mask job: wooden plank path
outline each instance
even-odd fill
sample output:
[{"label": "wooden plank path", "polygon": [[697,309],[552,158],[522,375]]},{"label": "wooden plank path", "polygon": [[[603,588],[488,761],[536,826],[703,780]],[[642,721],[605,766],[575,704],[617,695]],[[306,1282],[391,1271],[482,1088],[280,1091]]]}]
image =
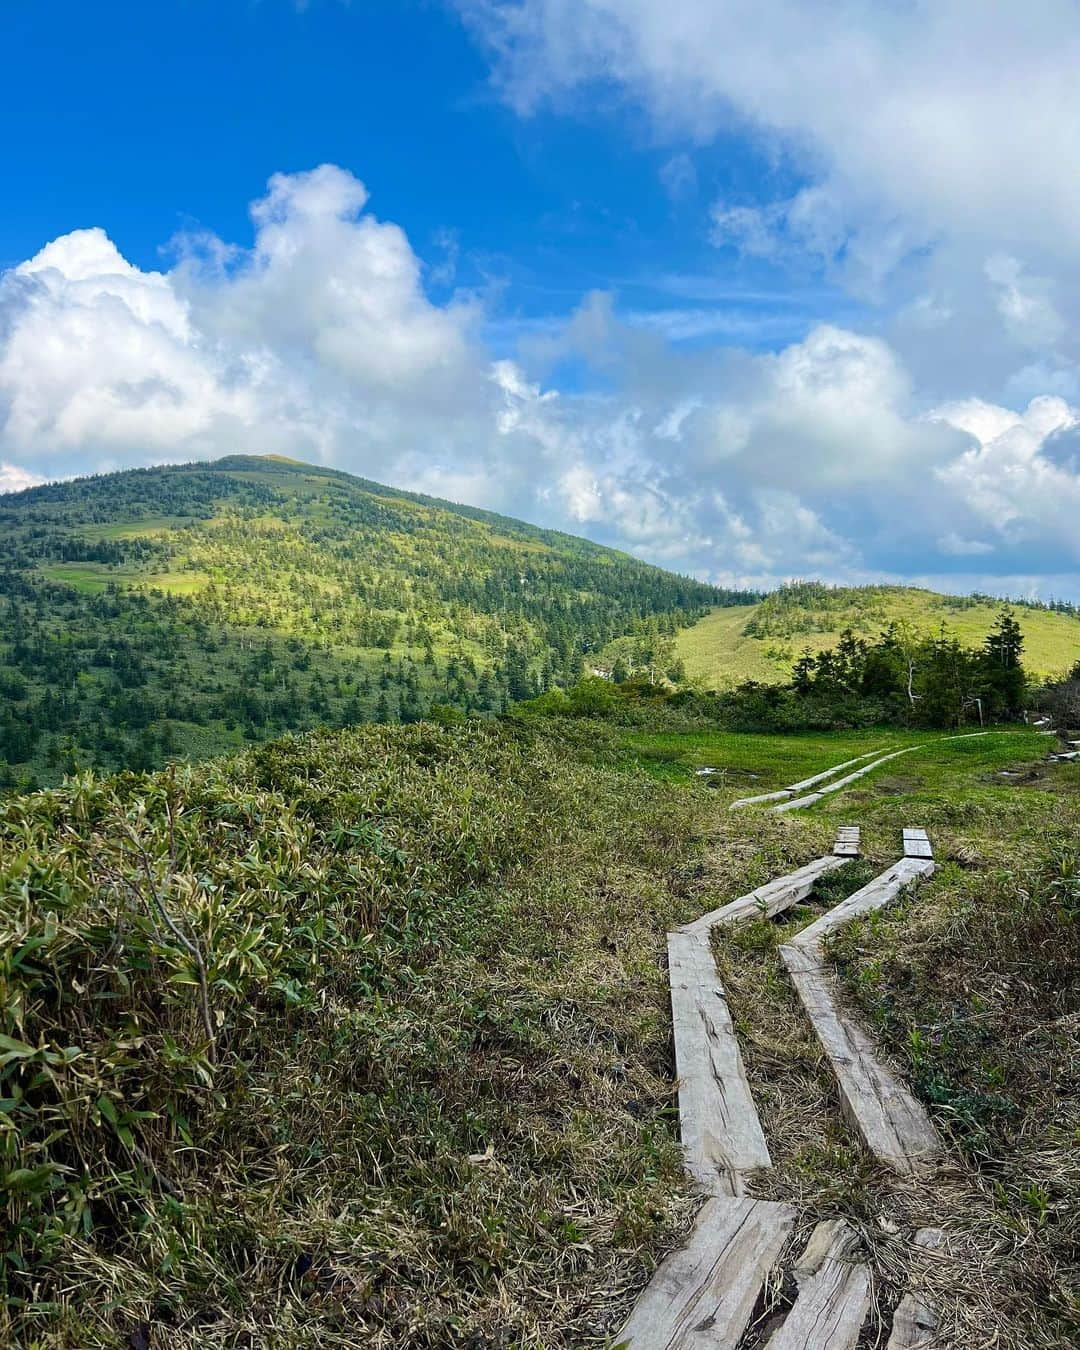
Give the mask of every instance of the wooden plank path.
[{"label": "wooden plank path", "polygon": [[[910,753],[941,742],[987,736],[989,732],[981,731],[944,737],[895,750],[890,747],[883,747],[829,768],[800,782],[772,792],[738,799],[731,803],[729,809],[736,810],[750,805],[775,802],[768,810],[780,813],[812,806],[826,795],[840,790],[894,758]],[[837,780],[825,783],[825,779],[833,779],[835,774],[867,759],[874,761]],[[806,793],[807,788],[815,788],[812,792]]]},{"label": "wooden plank path", "polygon": [[835,1219],[821,1223],[814,1229],[805,1251],[793,1269],[800,1293],[781,1327],[769,1338],[766,1350],[854,1350],[871,1304],[870,1268],[858,1257],[860,1245],[857,1235],[843,1220]]},{"label": "wooden plank path", "polygon": [[668,1256],[658,1268],[614,1344],[634,1350],[734,1349],[746,1328],[758,1296],[792,1229],[795,1213],[790,1206],[744,1197],[746,1175],[772,1165],[711,949],[711,929],[718,924],[741,922],[761,914],[775,914],[807,897],[817,878],[857,855],[859,839],[856,827],[844,827],[834,851],[667,934],[682,1147],[686,1169],[709,1196],[687,1245]]},{"label": "wooden plank path", "polygon": [[791,874],[769,882],[715,910],[711,911],[676,931],[709,933],[715,925],[759,917],[772,917],[806,898],[820,877],[858,855],[860,833],[857,827],[840,827],[832,854],[817,858]]},{"label": "wooden plank path", "polygon": [[[859,827],[840,828],[833,851],[667,934],[682,1143],[686,1168],[708,1195],[688,1241],[663,1260],[613,1343],[614,1350],[738,1350],[771,1271],[781,1262],[797,1217],[792,1205],[751,1198],[744,1193],[747,1174],[772,1165],[710,946],[712,927],[777,913],[809,896],[817,879],[859,854]],[[921,1107],[876,1058],[871,1041],[840,1008],[834,981],[821,956],[822,938],[836,927],[887,903],[912,881],[936,870],[925,830],[904,830],[904,858],[800,932],[779,950],[838,1080],[844,1107],[869,1150],[901,1172],[919,1171],[937,1157],[941,1146]],[[765,1350],[855,1350],[871,1305],[871,1274],[857,1235],[843,1220],[819,1222],[793,1270],[799,1290],[794,1303]],[[909,1350],[929,1345],[934,1326],[933,1308],[915,1292],[907,1293],[895,1312],[888,1350]],[[920,1230],[915,1245],[933,1246],[938,1230]]]},{"label": "wooden plank path", "polygon": [[873,750],[827,769],[811,777],[800,782],[769,793],[738,799],[731,804],[729,809],[734,810],[747,806],[794,796],[798,793],[852,766],[882,753],[881,750]]},{"label": "wooden plank path", "polygon": [[909,883],[932,874],[936,867],[925,830],[905,830],[905,851],[916,850],[798,933],[778,950],[836,1077],[845,1114],[870,1152],[901,1174],[918,1173],[935,1164],[943,1149],[924,1109],[876,1055],[871,1039],[842,1007],[835,977],[823,958],[821,943],[826,934],[858,917],[889,904]]},{"label": "wooden plank path", "polygon": [[794,1224],[795,1210],[789,1205],[745,1198],[715,1197],[704,1204],[688,1244],[670,1254],[658,1268],[617,1339],[616,1346],[644,1350],[735,1350],[745,1331],[767,1275],[782,1253]]},{"label": "wooden plank path", "polygon": [[668,937],[669,968],[682,1145],[686,1169],[707,1193],[733,1195],[743,1192],[745,1174],[772,1164],[752,1097],[707,933],[673,932]]},{"label": "wooden plank path", "polygon": [[876,759],[872,762],[838,780],[828,783],[809,794],[780,803],[769,809],[774,812],[783,812],[803,808],[814,804],[826,795],[840,790],[889,761],[901,756],[923,748],[921,744],[890,752]]},{"label": "wooden plank path", "polygon": [[[713,926],[743,921],[762,914],[773,916],[808,896],[819,876],[844,864],[851,854],[832,854],[816,859],[788,876],[777,879],[668,934],[669,978],[679,1096],[680,1126],[686,1169],[708,1194],[741,1195],[746,1174],[771,1165],[771,1159],[752,1098],[724,992],[712,954],[710,938]],[[837,840],[837,847],[858,849],[858,834],[849,828]]]},{"label": "wooden plank path", "polygon": [[[885,1350],[928,1350],[933,1345],[938,1323],[937,1314],[933,1304],[925,1297],[909,1290],[903,1296],[894,1313],[890,1337]],[[946,1235],[940,1228],[930,1227],[919,1230],[914,1236],[913,1246],[927,1250],[937,1250],[943,1247]]]}]

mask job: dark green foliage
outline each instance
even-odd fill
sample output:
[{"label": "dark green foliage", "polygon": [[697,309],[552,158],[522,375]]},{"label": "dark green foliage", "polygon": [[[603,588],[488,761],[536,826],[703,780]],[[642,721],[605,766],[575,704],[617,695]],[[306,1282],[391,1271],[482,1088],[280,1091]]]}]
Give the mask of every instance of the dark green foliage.
[{"label": "dark green foliage", "polygon": [[1016,718],[1028,695],[1021,657],[1024,639],[1011,612],[1004,609],[982,649],[967,648],[943,631],[935,638],[921,638],[893,623],[873,642],[845,629],[837,646],[815,654],[806,650],[796,663],[789,686],[748,681],[728,692],[710,692],[655,684],[618,661],[609,681],[590,678],[579,683],[564,696],[538,699],[525,710],[548,715],[602,716],[630,725],[648,720],[677,730],[711,725],[745,732],[849,730],[891,724],[943,729],[981,718],[986,721]]},{"label": "dark green foliage", "polygon": [[0,773],[9,785],[34,786],[81,767],[150,768],[176,757],[198,757],[307,726],[419,720],[436,703],[483,715],[577,679],[590,653],[650,622],[670,634],[736,595],[678,577],[591,543],[488,513],[382,487],[345,474],[281,460],[237,456],[211,464],[141,470],[47,486],[0,497]]},{"label": "dark green foliage", "polygon": [[857,701],[873,701],[876,712],[883,707],[893,710],[891,720],[901,718],[913,726],[954,727],[974,715],[990,721],[1017,716],[1024,706],[1028,687],[1022,663],[1023,635],[1011,609],[1003,608],[982,649],[967,648],[943,630],[935,637],[921,637],[896,624],[890,624],[875,641],[866,640],[845,629],[836,647],[814,654],[807,649],[796,663],[790,690],[803,701],[824,701],[840,709]]}]

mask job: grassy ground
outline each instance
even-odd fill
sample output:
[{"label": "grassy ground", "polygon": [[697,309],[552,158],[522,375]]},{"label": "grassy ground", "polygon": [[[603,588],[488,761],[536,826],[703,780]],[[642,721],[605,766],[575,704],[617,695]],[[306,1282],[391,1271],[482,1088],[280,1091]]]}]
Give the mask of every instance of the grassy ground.
[{"label": "grassy ground", "polygon": [[[842,1212],[870,1239],[884,1313],[904,1282],[907,1228],[929,1213],[960,1236],[943,1294],[957,1347],[996,1346],[1067,1346],[1068,1203],[1077,1193],[1063,1155],[1069,1006],[1067,890],[1075,873],[1080,775],[1072,765],[1041,766],[1048,739],[1020,729],[922,748],[798,817],[726,810],[754,771],[764,790],[877,746],[929,740],[890,732],[816,736],[657,735],[594,723],[372,728],[290,740],[172,774],[81,782],[0,805],[1,1181],[7,1222],[0,1342],[44,1347],[349,1346],[551,1350],[604,1345],[662,1253],[681,1239],[695,1207],[679,1160],[663,933],[827,849],[838,821],[860,821],[871,866],[895,859],[902,824],[926,824],[947,867],[896,916],[860,928],[838,950],[852,990],[952,1141],[947,1184],[912,1195],[867,1161],[835,1112],[835,1093],[774,958],[781,925],[754,925],[717,948],[777,1165],[760,1190],[805,1204],[803,1222]],[[978,996],[1003,1047],[985,1071],[1013,1108],[952,1129],[961,1102],[984,1093],[960,1038],[941,1034],[975,1015]],[[833,888],[858,884],[858,864],[837,875]],[[696,777],[703,763],[727,776]]]},{"label": "grassy ground", "polygon": [[[714,932],[714,944],[776,1168],[757,1181],[756,1193],[799,1203],[805,1231],[811,1219],[841,1214],[859,1230],[875,1264],[875,1311],[867,1345],[888,1331],[889,1317],[910,1274],[909,1234],[921,1225],[941,1225],[949,1233],[947,1258],[920,1273],[942,1310],[942,1346],[1062,1347],[1074,1344],[1079,1326],[1077,1246],[1080,1029],[1080,946],[1075,939],[1080,902],[1080,775],[1072,765],[1046,765],[1047,738],[1012,729],[975,740],[932,743],[811,809],[804,823],[830,832],[840,823],[860,823],[866,860],[833,874],[808,904],[779,920]],[[932,1187],[901,1183],[869,1160],[841,1116],[836,1090],[776,953],[783,939],[897,857],[899,829],[907,823],[927,826],[943,866],[934,879],[892,910],[844,930],[832,945],[848,990],[902,1076],[924,1101],[948,1146],[947,1158]],[[772,1290],[771,1306],[782,1309],[793,1290]]]},{"label": "grassy ground", "polygon": [[[873,588],[867,592],[846,592],[860,601],[819,612],[811,610],[797,617],[809,624],[807,631],[759,636],[747,635],[744,630],[762,611],[761,605],[718,608],[675,638],[675,652],[684,662],[688,676],[714,688],[727,688],[747,679],[778,683],[789,678],[792,663],[807,646],[815,652],[836,644],[844,627],[851,626],[859,633],[875,636],[891,621],[907,621],[923,632],[936,632],[943,622],[963,644],[979,646],[994,621],[999,607],[993,604],[949,605],[951,597],[913,588]],[[1033,675],[1043,677],[1061,674],[1080,658],[1080,621],[1071,615],[1021,608],[1016,612],[1026,639],[1025,663]]]}]

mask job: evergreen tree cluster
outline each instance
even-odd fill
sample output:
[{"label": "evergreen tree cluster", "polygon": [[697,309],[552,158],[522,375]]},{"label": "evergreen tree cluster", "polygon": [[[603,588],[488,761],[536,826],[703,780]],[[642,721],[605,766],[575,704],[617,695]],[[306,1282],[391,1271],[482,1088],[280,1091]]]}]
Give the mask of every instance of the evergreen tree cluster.
[{"label": "evergreen tree cluster", "polygon": [[383,487],[342,473],[270,458],[234,457],[215,463],[138,470],[44,486],[0,499],[0,787],[29,787],[83,767],[147,769],[181,756],[201,757],[295,729],[369,721],[410,722],[432,715],[497,714],[512,703],[576,681],[609,642],[634,632],[672,635],[717,604],[758,598],[705,586],[592,543],[489,513]]},{"label": "evergreen tree cluster", "polygon": [[906,709],[910,721],[935,726],[958,725],[973,714],[992,721],[1016,716],[1023,707],[1027,685],[1022,659],[1024,643],[1022,632],[1011,608],[1003,608],[981,648],[966,647],[943,628],[935,635],[920,635],[904,624],[893,623],[874,641],[868,641],[846,628],[836,647],[815,654],[806,649],[795,665],[791,687],[799,697],[832,700],[866,698],[891,701]]}]

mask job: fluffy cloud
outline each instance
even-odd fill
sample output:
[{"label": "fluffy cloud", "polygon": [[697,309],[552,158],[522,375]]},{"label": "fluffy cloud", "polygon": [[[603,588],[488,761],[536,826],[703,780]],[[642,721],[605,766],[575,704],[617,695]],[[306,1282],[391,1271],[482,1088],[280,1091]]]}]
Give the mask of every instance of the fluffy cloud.
[{"label": "fluffy cloud", "polygon": [[[545,104],[564,110],[612,106],[612,89],[648,114],[648,135],[683,155],[720,135],[736,136],[760,162],[759,182],[782,185],[772,196],[719,198],[710,208],[708,229],[722,265],[819,271],[877,309],[874,337],[825,327],[771,357],[743,359],[734,382],[715,372],[684,393],[676,440],[699,474],[724,475],[726,500],[767,539],[766,513],[746,516],[757,493],[788,488],[837,537],[858,542],[841,565],[913,570],[920,555],[939,577],[971,558],[1014,577],[1076,568],[1077,461],[1059,453],[1080,391],[1080,178],[1069,172],[1080,118],[1080,35],[1074,0],[1053,0],[1025,10],[967,0],[889,6],[862,0],[840,6],[801,0],[578,0],[459,0],[459,9],[492,55],[494,85],[522,116]],[[688,336],[687,318],[667,317],[669,332]],[[722,333],[722,326],[697,318],[697,332]]]},{"label": "fluffy cloud", "polygon": [[44,476],[33,473],[15,465],[0,460],[0,493],[18,492],[45,482]]},{"label": "fluffy cloud", "polygon": [[360,181],[332,165],[308,173],[273,177],[266,196],[253,205],[254,246],[246,252],[207,238],[184,239],[181,260],[170,273],[144,272],[129,264],[101,229],[74,230],[0,278],[0,404],[4,444],[22,464],[36,463],[53,473],[167,458],[207,456],[236,449],[289,449],[298,455],[333,456],[349,431],[362,431],[370,449],[392,450],[407,421],[415,428],[483,397],[483,377],[469,337],[471,305],[433,306],[423,291],[420,263],[401,230],[364,212],[367,193]]},{"label": "fluffy cloud", "polygon": [[840,6],[819,0],[673,0],[661,6],[650,0],[458,0],[461,10],[495,55],[497,83],[513,105],[526,112],[545,99],[563,97],[592,80],[614,81],[642,99],[661,124],[702,140],[731,125],[751,130],[809,169],[851,224],[901,217],[928,240],[944,228],[1034,242],[1074,257],[1080,254],[1080,180],[1071,172],[1079,107],[1080,32],[1073,0],[1049,0],[1025,8],[967,0],[897,5],[861,0]]},{"label": "fluffy cloud", "polygon": [[[1062,440],[1078,423],[1065,398],[1038,398],[1019,414],[986,399],[942,400],[930,416],[897,342],[826,324],[774,353],[721,345],[679,349],[664,332],[620,315],[611,295],[596,292],[556,329],[513,350],[493,351],[480,339],[476,301],[465,295],[437,305],[426,294],[424,267],[401,229],[372,215],[365,186],[341,169],[325,166],[306,174],[276,175],[252,210],[253,240],[245,249],[208,237],[186,238],[171,270],[143,271],[129,263],[100,229],[74,230],[0,277],[0,489],[20,488],[48,476],[237,452],[283,452],[583,533],[673,566],[728,583],[767,584],[794,574],[867,579],[887,573],[940,575],[977,565],[979,584],[1075,566],[1079,500],[1075,461]],[[1039,276],[1002,257],[992,275],[1000,299],[1026,333],[1049,322]],[[557,387],[552,376],[568,359],[585,373],[572,392]]]},{"label": "fluffy cloud", "polygon": [[230,273],[210,273],[208,287],[190,271],[192,298],[204,321],[218,333],[297,352],[348,379],[352,386],[374,395],[421,385],[428,399],[438,389],[452,389],[469,363],[467,332],[470,307],[462,302],[442,309],[428,302],[421,283],[421,265],[402,229],[365,212],[368,191],[355,177],[335,166],[324,165],[308,173],[272,176],[267,195],[254,204],[251,214],[256,227],[255,246]]},{"label": "fluffy cloud", "polygon": [[1022,413],[974,400],[945,405],[931,416],[967,433],[976,444],[936,472],[938,478],[973,525],[981,531],[980,541],[969,543],[965,552],[989,551],[995,547],[1025,551],[1029,557],[1042,559],[1048,570],[1080,566],[1080,479],[1075,466],[1056,463],[1052,451],[1055,440],[1080,425],[1080,412],[1058,397],[1045,396],[1034,399]]}]

